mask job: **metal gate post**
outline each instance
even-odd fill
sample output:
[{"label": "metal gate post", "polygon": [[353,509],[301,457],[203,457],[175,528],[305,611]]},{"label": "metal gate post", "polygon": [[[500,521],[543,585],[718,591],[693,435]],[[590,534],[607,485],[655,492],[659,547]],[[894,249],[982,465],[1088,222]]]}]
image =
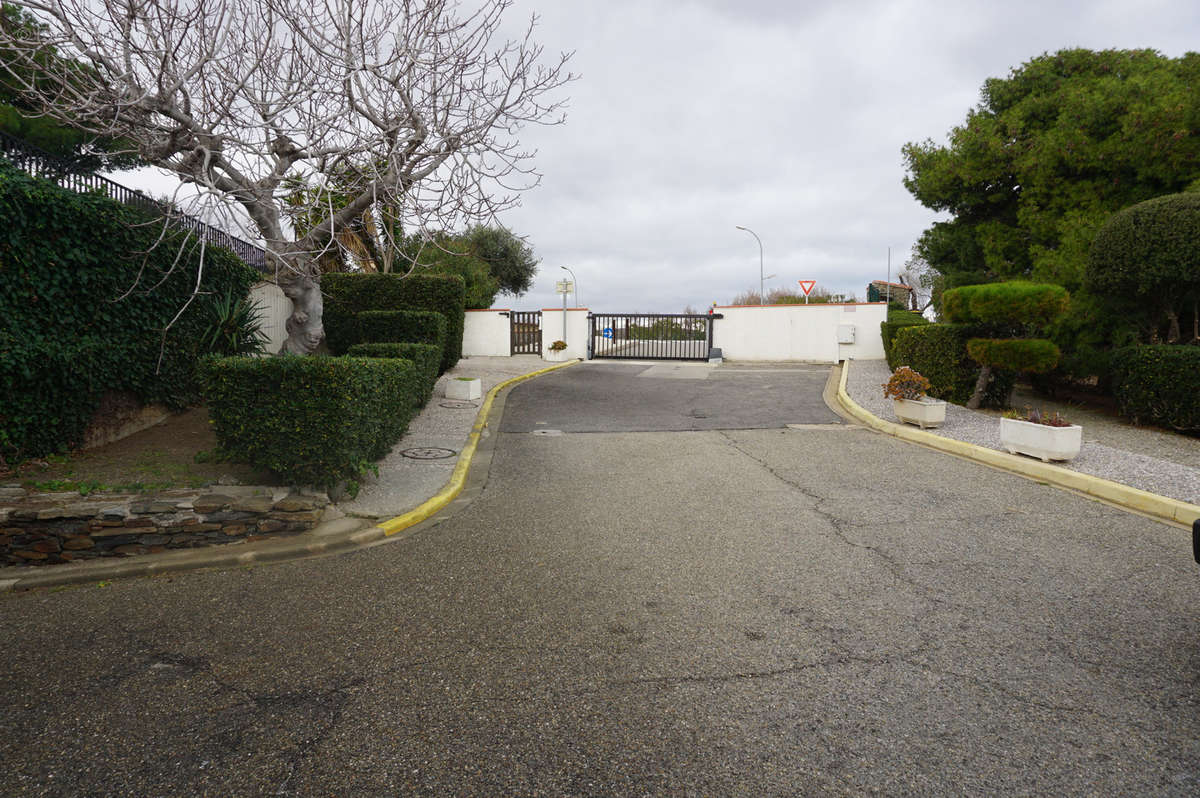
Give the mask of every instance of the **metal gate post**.
[{"label": "metal gate post", "polygon": [[588,361],[589,360],[593,359],[595,335],[595,316],[589,311],[587,318],[588,320],[588,331],[589,329],[586,351]]}]

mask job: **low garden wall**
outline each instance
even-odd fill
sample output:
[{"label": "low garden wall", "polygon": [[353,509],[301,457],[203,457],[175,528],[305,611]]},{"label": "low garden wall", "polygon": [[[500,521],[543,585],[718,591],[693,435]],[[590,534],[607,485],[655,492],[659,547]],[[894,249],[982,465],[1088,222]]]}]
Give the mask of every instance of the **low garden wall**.
[{"label": "low garden wall", "polygon": [[335,511],[325,493],[298,493],[282,487],[224,486],[193,490],[174,490],[151,494],[121,494],[37,493],[18,486],[0,487],[0,562],[9,566],[48,565],[104,557],[117,557],[241,542],[308,531]]}]

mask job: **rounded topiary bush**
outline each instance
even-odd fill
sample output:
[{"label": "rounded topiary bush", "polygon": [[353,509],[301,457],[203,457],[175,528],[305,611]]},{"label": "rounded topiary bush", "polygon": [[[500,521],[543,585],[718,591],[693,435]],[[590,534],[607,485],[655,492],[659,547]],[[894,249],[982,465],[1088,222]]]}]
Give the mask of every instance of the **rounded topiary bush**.
[{"label": "rounded topiary bush", "polygon": [[1086,274],[1086,286],[1093,292],[1145,318],[1157,331],[1165,318],[1169,325],[1167,340],[1174,341],[1180,339],[1179,312],[1189,308],[1196,314],[1196,303],[1200,301],[1200,193],[1191,192],[1158,197],[1129,207],[1113,215],[1098,232],[1091,246]]}]

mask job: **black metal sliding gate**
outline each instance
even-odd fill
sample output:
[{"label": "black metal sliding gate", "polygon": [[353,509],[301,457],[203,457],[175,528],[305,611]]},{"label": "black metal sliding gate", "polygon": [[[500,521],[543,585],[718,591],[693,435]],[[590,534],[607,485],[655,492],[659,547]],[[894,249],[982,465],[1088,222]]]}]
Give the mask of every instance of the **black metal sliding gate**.
[{"label": "black metal sliding gate", "polygon": [[596,358],[686,360],[708,360],[712,342],[712,327],[715,316],[711,314],[589,314],[589,357]]},{"label": "black metal sliding gate", "polygon": [[510,316],[510,351],[511,355],[522,354],[542,354],[541,311],[525,312],[511,311]]}]

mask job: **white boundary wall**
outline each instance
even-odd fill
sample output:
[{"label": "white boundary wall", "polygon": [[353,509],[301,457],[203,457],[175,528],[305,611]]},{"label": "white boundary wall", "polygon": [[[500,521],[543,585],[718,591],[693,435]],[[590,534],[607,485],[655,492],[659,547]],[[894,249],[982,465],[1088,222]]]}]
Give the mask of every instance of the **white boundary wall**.
[{"label": "white boundary wall", "polygon": [[566,308],[566,337],[563,339],[563,309],[542,309],[542,325],[543,358],[547,358],[548,347],[555,341],[563,340],[568,344],[561,356],[552,359],[587,358],[587,338],[589,330],[588,317],[589,308]]},{"label": "white boundary wall", "polygon": [[503,356],[508,357],[511,352],[509,309],[487,309],[483,310],[466,310],[462,352],[465,357]]},{"label": "white boundary wall", "polygon": [[[886,303],[738,306],[714,307],[714,312],[725,317],[714,321],[714,346],[721,349],[723,357],[730,360],[753,361],[808,361],[834,363],[847,359],[882,359],[884,355],[880,326],[887,316]],[[839,343],[839,328],[853,328],[854,344]]]},{"label": "white boundary wall", "polygon": [[266,351],[269,355],[278,353],[287,337],[286,320],[291,316],[293,304],[276,284],[264,281],[254,284],[251,288],[249,294],[250,299],[259,306],[262,323],[262,330],[267,337]]}]

